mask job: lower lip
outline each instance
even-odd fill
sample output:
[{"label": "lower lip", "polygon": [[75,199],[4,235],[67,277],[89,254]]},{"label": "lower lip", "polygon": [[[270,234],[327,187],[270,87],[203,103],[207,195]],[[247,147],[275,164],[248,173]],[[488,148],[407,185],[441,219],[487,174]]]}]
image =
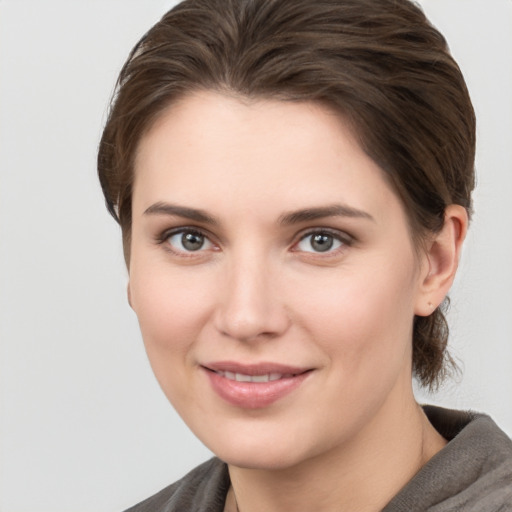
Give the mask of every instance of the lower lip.
[{"label": "lower lip", "polygon": [[214,390],[219,396],[232,405],[242,408],[251,409],[255,409],[267,407],[291,393],[301,385],[311,372],[306,372],[295,376],[282,378],[278,380],[266,382],[241,382],[228,379],[212,371],[205,369]]}]

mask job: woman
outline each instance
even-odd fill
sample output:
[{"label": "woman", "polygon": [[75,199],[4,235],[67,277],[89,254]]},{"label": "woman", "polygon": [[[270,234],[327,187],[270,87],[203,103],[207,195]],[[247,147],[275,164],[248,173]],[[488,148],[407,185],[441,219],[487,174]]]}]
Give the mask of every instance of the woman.
[{"label": "woman", "polygon": [[168,13],[135,47],[122,71],[99,151],[99,174],[109,210],[122,226],[125,256],[129,271],[128,299],[138,318],[150,362],[164,393],[195,434],[218,456],[132,510],[301,511],[512,510],[512,444],[487,416],[418,406],[411,389],[414,374],[424,386],[434,388],[450,368],[443,305],[456,271],[470,213],[474,174],[475,119],[464,80],[442,37],[409,0],[213,0],[186,0]]}]

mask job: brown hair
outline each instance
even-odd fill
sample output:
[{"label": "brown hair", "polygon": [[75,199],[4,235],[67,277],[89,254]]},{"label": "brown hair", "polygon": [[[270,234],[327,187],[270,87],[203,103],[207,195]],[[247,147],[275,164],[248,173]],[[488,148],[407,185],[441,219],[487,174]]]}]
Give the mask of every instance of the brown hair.
[{"label": "brown hair", "polygon": [[[405,206],[414,240],[418,242],[443,226],[445,206],[456,203],[471,211],[471,192],[474,185],[475,117],[466,86],[459,68],[449,53],[445,39],[428,21],[420,8],[408,0],[185,0],[170,11],[142,37],[130,54],[120,74],[99,149],[98,170],[108,209],[122,227],[125,257],[128,264],[131,229],[131,201],[135,154],[141,138],[170,103],[193,91],[214,90],[251,98],[268,98],[325,102],[352,124],[363,148],[383,170]],[[433,388],[440,382],[451,359],[446,350],[448,330],[441,306],[430,317],[415,317],[413,339],[413,366],[415,374],[423,385]]]}]

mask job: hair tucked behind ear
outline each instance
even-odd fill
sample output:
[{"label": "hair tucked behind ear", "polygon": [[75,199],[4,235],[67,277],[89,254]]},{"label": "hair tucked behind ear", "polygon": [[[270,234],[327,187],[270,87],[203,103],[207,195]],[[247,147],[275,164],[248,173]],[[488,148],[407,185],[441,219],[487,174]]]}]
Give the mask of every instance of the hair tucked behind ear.
[{"label": "hair tucked behind ear", "polygon": [[447,350],[449,330],[445,315],[449,306],[449,298],[447,297],[443,302],[431,315],[426,317],[418,316],[415,317],[413,329],[413,369],[416,376],[423,386],[427,387],[432,391],[438,388],[440,384],[450,373],[458,371],[457,365]]},{"label": "hair tucked behind ear", "polygon": [[[445,208],[451,204],[461,205],[471,212],[471,192],[474,186],[475,116],[461,71],[449,53],[445,39],[428,21],[419,7],[408,0],[185,0],[170,11],[139,41],[122,69],[99,149],[98,172],[108,208],[122,227],[126,262],[130,258],[131,204],[135,154],[141,138],[165,109],[183,96],[197,90],[213,90],[250,98],[271,98],[289,101],[317,101],[326,104],[351,124],[362,148],[380,167],[401,200],[407,213],[413,239],[418,246],[427,235],[442,228]],[[413,369],[421,383],[432,388],[439,382],[450,359],[446,352],[448,330],[442,309],[427,318],[418,317],[414,319]]]}]

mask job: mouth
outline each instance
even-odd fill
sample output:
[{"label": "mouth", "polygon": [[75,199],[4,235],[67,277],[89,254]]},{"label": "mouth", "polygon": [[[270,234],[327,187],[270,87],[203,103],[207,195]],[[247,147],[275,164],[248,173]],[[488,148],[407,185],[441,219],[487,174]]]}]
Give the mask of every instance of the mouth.
[{"label": "mouth", "polygon": [[294,374],[269,373],[260,375],[251,375],[240,373],[236,373],[228,371],[215,371],[216,374],[229,380],[240,382],[251,382],[255,383],[268,382],[279,380],[283,378],[290,378],[294,376]]},{"label": "mouth", "polygon": [[230,404],[240,408],[253,409],[268,407],[296,390],[312,372],[314,369],[295,367],[272,363],[264,363],[247,365],[231,362],[217,362],[206,364],[202,366],[208,376],[212,388],[222,399]]}]

